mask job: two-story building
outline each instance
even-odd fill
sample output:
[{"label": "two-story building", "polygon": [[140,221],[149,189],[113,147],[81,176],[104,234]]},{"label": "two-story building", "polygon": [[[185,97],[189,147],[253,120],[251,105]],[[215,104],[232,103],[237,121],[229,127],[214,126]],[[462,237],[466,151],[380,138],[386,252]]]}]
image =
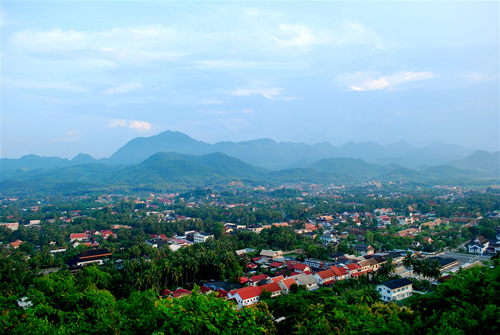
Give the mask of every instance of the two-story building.
[{"label": "two-story building", "polygon": [[412,288],[413,282],[408,279],[404,278],[399,278],[401,279],[396,279],[377,285],[377,291],[382,295],[382,300],[387,302],[392,300],[396,301],[404,299],[410,297],[412,294],[413,290]]}]

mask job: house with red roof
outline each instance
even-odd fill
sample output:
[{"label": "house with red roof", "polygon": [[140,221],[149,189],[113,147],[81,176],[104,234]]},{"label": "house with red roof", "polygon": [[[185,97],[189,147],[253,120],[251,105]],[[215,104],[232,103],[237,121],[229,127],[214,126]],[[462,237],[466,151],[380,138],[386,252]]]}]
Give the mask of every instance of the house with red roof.
[{"label": "house with red roof", "polygon": [[304,273],[306,271],[311,271],[311,269],[308,265],[300,263],[298,263],[294,265],[293,269],[295,272]]},{"label": "house with red roof", "polygon": [[270,282],[278,283],[283,280],[284,280],[284,278],[281,274],[280,276],[278,276],[270,278]]},{"label": "house with red roof", "polygon": [[272,282],[265,285],[260,286],[258,287],[261,291],[262,293],[264,290],[271,293],[271,297],[275,297],[279,295],[281,295],[281,288],[278,283]]},{"label": "house with red roof", "polygon": [[347,270],[346,269],[342,267],[332,266],[330,268],[334,274],[334,279],[337,281],[343,280],[347,278],[349,274]]},{"label": "house with red roof", "polygon": [[115,238],[118,236],[110,230],[102,230],[100,231],[103,238],[106,239],[111,236]]},{"label": "house with red roof", "polygon": [[275,261],[271,263],[270,266],[274,268],[279,268],[283,266],[283,263]]},{"label": "house with red roof", "polygon": [[278,284],[280,287],[282,291],[282,294],[288,294],[292,285],[294,284],[299,285],[295,280],[294,278],[287,278],[289,279],[284,279],[279,282]]},{"label": "house with red roof", "polygon": [[16,249],[21,245],[22,241],[18,239],[16,240],[15,241],[10,243],[11,247],[15,249]]},{"label": "house with red roof", "polygon": [[250,286],[235,291],[231,291],[227,298],[231,299],[235,299],[236,303],[238,304],[238,308],[240,308],[251,305],[256,303],[260,301],[260,296],[262,292],[259,287]]},{"label": "house with red roof", "polygon": [[326,269],[328,270],[321,271],[314,274],[318,284],[321,285],[327,285],[332,284],[335,280],[335,273],[330,269]]},{"label": "house with red roof", "polygon": [[252,286],[257,286],[259,282],[263,280],[267,281],[269,278],[270,277],[266,274],[262,274],[254,276],[253,276],[249,278],[248,284]]},{"label": "house with red roof", "polygon": [[85,233],[73,233],[75,234],[70,234],[70,242],[72,242],[76,240],[81,241],[88,238],[87,234]]},{"label": "house with red roof", "polygon": [[354,276],[354,277],[358,275],[356,274],[359,273],[363,270],[360,264],[356,263],[346,264],[347,270],[348,272],[351,277]]}]

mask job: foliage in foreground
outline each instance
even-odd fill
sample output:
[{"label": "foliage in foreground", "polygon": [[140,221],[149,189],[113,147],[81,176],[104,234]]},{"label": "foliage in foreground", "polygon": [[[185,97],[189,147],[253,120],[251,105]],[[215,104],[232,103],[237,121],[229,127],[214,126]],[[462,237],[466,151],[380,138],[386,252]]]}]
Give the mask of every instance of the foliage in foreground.
[{"label": "foliage in foreground", "polygon": [[[434,293],[412,297],[402,308],[393,303],[383,304],[373,290],[365,290],[355,296],[341,285],[310,292],[299,290],[291,294],[267,300],[251,307],[237,310],[234,304],[216,296],[197,293],[177,299],[159,298],[153,289],[140,292],[133,290],[129,296],[117,300],[106,287],[113,285],[111,275],[94,266],[84,269],[76,277],[65,271],[34,278],[29,288],[25,291],[0,296],[0,326],[3,333],[18,334],[84,334],[88,333],[109,334],[333,334],[489,334],[500,332],[500,265],[497,260],[495,267],[477,267],[461,271],[449,281],[440,285]],[[20,300],[26,303],[23,308],[19,304]]]}]

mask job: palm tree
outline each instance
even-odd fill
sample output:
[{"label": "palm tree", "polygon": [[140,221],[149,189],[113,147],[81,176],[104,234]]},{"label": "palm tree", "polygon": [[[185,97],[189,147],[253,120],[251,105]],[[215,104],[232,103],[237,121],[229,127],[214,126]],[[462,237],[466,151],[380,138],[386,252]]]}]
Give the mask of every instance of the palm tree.
[{"label": "palm tree", "polygon": [[411,252],[408,251],[403,259],[402,263],[405,268],[409,268],[413,266],[415,260],[414,259]]},{"label": "palm tree", "polygon": [[436,279],[436,280],[440,278],[441,274],[441,267],[438,260],[436,259],[430,260],[428,257],[424,262],[424,269],[425,275],[426,277]]},{"label": "palm tree", "polygon": [[383,277],[388,277],[393,273],[394,273],[396,268],[395,264],[391,258],[389,258],[386,262],[381,265],[377,272],[377,274]]}]

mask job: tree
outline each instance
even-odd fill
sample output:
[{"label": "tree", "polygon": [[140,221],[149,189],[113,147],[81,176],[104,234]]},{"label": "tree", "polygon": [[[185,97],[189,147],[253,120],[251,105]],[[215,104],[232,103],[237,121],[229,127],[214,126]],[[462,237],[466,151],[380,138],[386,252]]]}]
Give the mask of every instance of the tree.
[{"label": "tree", "polygon": [[396,267],[395,264],[391,258],[388,258],[386,262],[382,263],[380,267],[377,272],[377,276],[378,275],[382,277],[388,277],[392,275],[395,271]]},{"label": "tree", "polygon": [[269,291],[265,289],[263,289],[261,294],[260,296],[260,300],[266,300],[271,299],[272,295],[273,294]]},{"label": "tree", "polygon": [[414,263],[414,259],[412,254],[411,252],[407,252],[405,256],[402,261],[403,266],[406,268],[412,268]]}]

